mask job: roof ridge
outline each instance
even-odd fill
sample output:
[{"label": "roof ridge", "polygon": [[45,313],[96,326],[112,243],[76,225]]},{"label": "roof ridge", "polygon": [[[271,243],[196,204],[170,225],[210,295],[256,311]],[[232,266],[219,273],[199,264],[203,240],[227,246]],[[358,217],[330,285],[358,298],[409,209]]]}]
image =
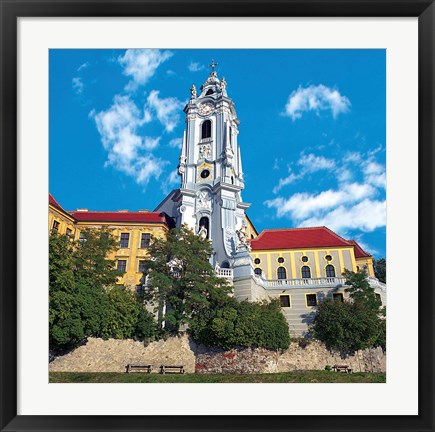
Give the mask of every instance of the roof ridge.
[{"label": "roof ridge", "polygon": [[352,239],[347,241],[349,242],[360,249],[366,256],[370,256],[372,257],[373,255],[369,253],[364,249],[361,247],[359,243],[355,240]]},{"label": "roof ridge", "polygon": [[347,240],[338,234],[333,231],[329,228],[325,226],[322,228],[325,228],[327,230],[336,237],[342,240],[347,243],[349,243],[349,240]]},{"label": "roof ridge", "polygon": [[158,214],[163,213],[165,212],[153,211],[121,211],[117,210],[109,211],[103,210],[105,211],[91,210],[82,211],[78,210],[69,210],[66,212],[71,213],[78,213],[82,214],[91,213],[117,213],[121,214],[138,213],[142,214],[145,213],[149,213],[147,214],[153,213]]},{"label": "roof ridge", "polygon": [[305,227],[285,228],[275,228],[265,229],[261,231],[261,232],[255,240],[263,234],[263,233],[273,231],[293,231],[300,230],[300,231],[304,230],[308,230],[321,229],[323,228],[334,234],[334,235],[338,237],[342,240],[346,242],[348,241],[344,239],[344,238],[333,232],[332,230],[325,226],[316,226],[312,227]]}]

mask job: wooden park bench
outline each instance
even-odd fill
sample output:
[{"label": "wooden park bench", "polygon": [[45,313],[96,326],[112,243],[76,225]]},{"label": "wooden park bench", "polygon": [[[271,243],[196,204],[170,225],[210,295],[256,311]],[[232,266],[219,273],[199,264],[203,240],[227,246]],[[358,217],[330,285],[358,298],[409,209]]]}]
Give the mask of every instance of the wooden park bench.
[{"label": "wooden park bench", "polygon": [[152,369],[152,365],[146,365],[132,364],[128,364],[126,367],[126,373],[134,372],[135,371],[139,372],[146,371],[147,373],[151,373]]},{"label": "wooden park bench", "polygon": [[351,373],[352,371],[352,369],[347,365],[341,365],[335,364],[332,368],[334,371],[338,372],[347,373]]},{"label": "wooden park bench", "polygon": [[160,366],[160,372],[161,374],[172,373],[176,373],[183,374],[185,373],[184,366],[175,366],[164,365]]}]

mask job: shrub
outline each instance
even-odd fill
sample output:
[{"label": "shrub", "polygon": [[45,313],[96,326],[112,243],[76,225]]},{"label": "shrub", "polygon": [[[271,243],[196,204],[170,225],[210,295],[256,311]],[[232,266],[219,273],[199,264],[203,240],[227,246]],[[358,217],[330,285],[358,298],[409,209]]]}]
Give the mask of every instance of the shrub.
[{"label": "shrub", "polygon": [[206,314],[193,320],[190,327],[191,334],[195,340],[208,346],[213,346],[225,349],[254,347],[260,347],[274,350],[287,349],[290,344],[290,339],[288,325],[277,301],[270,302],[252,303],[245,301],[239,303],[233,299],[229,299],[226,305],[214,311],[210,311]]},{"label": "shrub", "polygon": [[345,352],[352,352],[369,347],[381,345],[383,338],[385,341],[384,320],[380,319],[376,311],[368,307],[363,303],[355,302],[335,302],[332,300],[327,300],[319,304],[318,309],[313,321],[312,330],[314,336],[325,343],[327,347],[339,350]]},{"label": "shrub", "polygon": [[130,289],[120,286],[116,286],[107,291],[107,315],[104,320],[100,335],[99,336],[105,339],[109,338],[122,339],[135,337],[141,339],[150,338],[155,335],[155,324],[153,316],[147,311],[135,295]]}]

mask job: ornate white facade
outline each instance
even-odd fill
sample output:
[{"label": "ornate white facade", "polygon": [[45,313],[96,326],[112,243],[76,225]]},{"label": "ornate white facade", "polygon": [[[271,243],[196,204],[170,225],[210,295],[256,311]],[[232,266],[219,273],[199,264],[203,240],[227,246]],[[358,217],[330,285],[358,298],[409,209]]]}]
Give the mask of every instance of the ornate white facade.
[{"label": "ornate white facade", "polygon": [[215,253],[212,259],[212,266],[223,268],[236,268],[242,255],[249,260],[249,253],[246,238],[246,223],[245,210],[250,206],[241,199],[244,183],[240,149],[238,143],[238,120],[233,101],[227,95],[225,78],[219,79],[214,69],[201,87],[199,95],[194,84],[191,89],[191,98],[184,110],[186,117],[186,128],[184,132],[178,171],[181,178],[180,190],[175,191],[158,207],[158,211],[164,211],[176,218],[177,227],[184,223],[199,234],[204,235],[212,242]]}]

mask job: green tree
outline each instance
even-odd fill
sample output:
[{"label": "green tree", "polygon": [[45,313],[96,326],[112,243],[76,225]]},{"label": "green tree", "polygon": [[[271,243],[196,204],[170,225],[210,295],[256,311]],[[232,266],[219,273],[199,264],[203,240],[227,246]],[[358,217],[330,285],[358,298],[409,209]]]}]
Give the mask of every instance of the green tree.
[{"label": "green tree", "polygon": [[107,294],[107,315],[102,322],[102,326],[100,336],[105,339],[111,338],[122,339],[136,337],[140,339],[150,338],[154,336],[156,327],[155,322],[151,314],[146,311],[143,305],[135,294],[129,289],[122,286],[116,286],[106,290]]},{"label": "green tree", "polygon": [[382,330],[382,322],[375,311],[367,307],[364,303],[354,302],[340,302],[329,299],[319,304],[317,313],[314,318],[312,329],[314,337],[324,342],[328,348],[333,348],[347,353],[351,353],[361,349],[369,348],[381,344]]},{"label": "green tree", "polygon": [[192,335],[195,340],[209,346],[231,349],[237,347],[261,347],[274,350],[287,349],[290,344],[289,328],[286,320],[281,311],[279,301],[251,303],[247,301],[239,302],[229,297],[226,305],[194,319],[191,323],[190,330]]},{"label": "green tree", "polygon": [[226,302],[231,289],[226,280],[217,276],[209,261],[213,251],[211,244],[207,239],[202,239],[194,234],[188,227],[182,226],[167,233],[166,239],[154,238],[149,250],[150,257],[146,262],[148,281],[144,299],[156,307],[158,314],[158,326],[161,331],[164,320],[171,332],[177,333],[182,324],[189,323],[192,319],[218,307]]},{"label": "green tree", "polygon": [[73,270],[74,263],[73,258],[73,249],[67,237],[52,233],[49,239],[49,337],[51,349],[68,346],[79,342],[84,336],[84,330],[79,309],[79,303],[76,293],[76,285]]},{"label": "green tree", "polygon": [[381,258],[378,260],[374,260],[374,270],[376,278],[381,282],[386,283],[386,260],[385,258]]},{"label": "green tree", "polygon": [[350,301],[339,302],[328,299],[319,304],[311,329],[314,336],[325,343],[328,347],[347,352],[353,352],[360,349],[381,346],[385,349],[386,335],[385,308],[381,308],[381,301],[376,298],[373,288],[370,287],[365,269],[357,273],[346,270],[343,275],[346,279],[346,291],[350,293]]},{"label": "green tree", "polygon": [[50,350],[63,351],[74,347],[81,341],[88,337],[117,338],[126,338],[135,337],[140,339],[153,338],[156,333],[156,325],[152,315],[144,307],[143,300],[130,290],[115,284],[118,274],[114,267],[114,261],[107,258],[116,245],[110,230],[85,230],[86,239],[73,244],[67,236],[54,234],[50,235],[49,278],[49,310]]},{"label": "green tree", "polygon": [[115,267],[115,260],[109,259],[109,255],[116,250],[117,244],[112,232],[109,228],[104,227],[99,229],[91,229],[87,228],[80,231],[83,238],[76,241],[74,251],[74,273],[76,280],[83,279],[89,284],[95,287],[102,287],[114,285],[120,273]]},{"label": "green tree", "polygon": [[344,290],[349,293],[351,299],[356,303],[364,303],[368,307],[376,312],[378,312],[381,305],[381,301],[376,298],[374,290],[370,285],[366,269],[356,272],[345,270],[342,275],[345,279],[345,284],[349,287]]}]

